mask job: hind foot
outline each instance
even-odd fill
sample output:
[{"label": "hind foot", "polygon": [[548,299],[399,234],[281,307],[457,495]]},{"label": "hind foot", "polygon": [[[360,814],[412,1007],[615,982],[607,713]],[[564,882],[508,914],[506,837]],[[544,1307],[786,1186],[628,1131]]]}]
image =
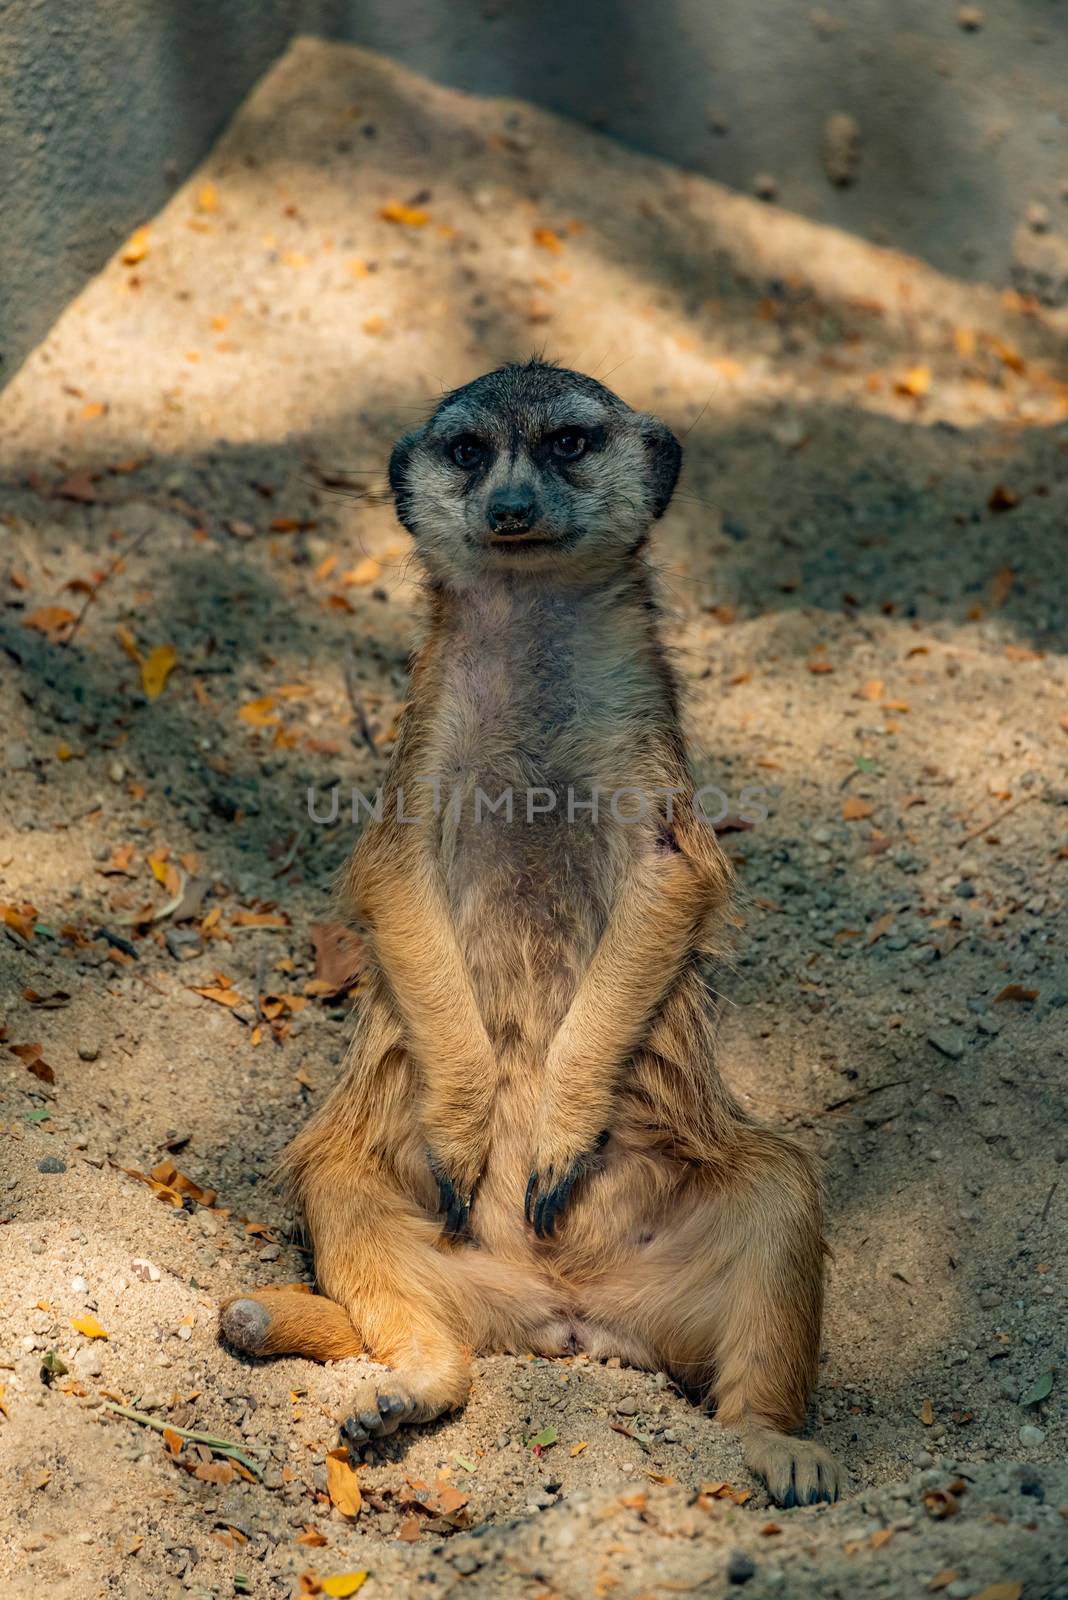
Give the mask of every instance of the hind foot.
[{"label": "hind foot", "polygon": [[370,1389],[361,1399],[356,1410],[340,1427],[341,1442],[348,1447],[350,1458],[355,1466],[363,1446],[390,1436],[402,1426],[430,1420],[440,1413],[414,1397],[407,1389],[395,1383],[389,1386],[389,1378],[384,1376],[382,1389]]},{"label": "hind foot", "polygon": [[743,1431],[741,1435],[747,1464],[751,1471],[764,1481],[773,1500],[784,1509],[838,1500],[841,1486],[839,1469],[833,1457],[825,1448],[811,1441],[794,1438],[770,1428],[759,1427]]}]

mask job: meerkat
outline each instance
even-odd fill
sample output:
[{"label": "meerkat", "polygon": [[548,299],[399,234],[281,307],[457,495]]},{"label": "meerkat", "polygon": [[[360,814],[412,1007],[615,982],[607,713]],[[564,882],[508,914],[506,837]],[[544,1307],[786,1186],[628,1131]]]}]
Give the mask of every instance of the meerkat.
[{"label": "meerkat", "polygon": [[318,1294],[267,1288],[224,1305],[221,1333],[243,1352],[335,1359],[363,1352],[392,1370],[364,1383],[341,1433],[355,1459],[368,1443],[461,1406],[470,1386],[470,1352],[586,1353],[668,1373],[742,1438],[748,1464],[782,1506],[837,1498],[839,1469],[820,1444],[797,1438],[818,1364],[824,1261],[820,1183],[809,1156],[787,1136],[758,1125],[729,1093],[716,1064],[717,1001],[704,972],[723,945],[732,874],[711,827],[698,813],[647,550],[651,527],[669,506],[682,454],[671,431],[590,378],[537,360],[503,367],[446,396],[425,425],[396,444],[388,471],[398,518],[413,536],[426,578],[430,612],[380,809],[362,831],[344,881],[349,916],[368,938],[371,968],[344,1077],[283,1158],[313,1245]]}]

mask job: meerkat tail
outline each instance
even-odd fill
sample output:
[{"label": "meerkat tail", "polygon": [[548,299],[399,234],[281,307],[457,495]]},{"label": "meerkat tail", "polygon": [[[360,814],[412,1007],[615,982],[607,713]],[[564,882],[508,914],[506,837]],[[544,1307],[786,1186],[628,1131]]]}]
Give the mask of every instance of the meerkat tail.
[{"label": "meerkat tail", "polygon": [[227,1342],[247,1354],[255,1356],[297,1355],[321,1362],[338,1360],[363,1353],[364,1345],[347,1312],[333,1300],[295,1288],[265,1288],[227,1301],[220,1309],[220,1333]]}]

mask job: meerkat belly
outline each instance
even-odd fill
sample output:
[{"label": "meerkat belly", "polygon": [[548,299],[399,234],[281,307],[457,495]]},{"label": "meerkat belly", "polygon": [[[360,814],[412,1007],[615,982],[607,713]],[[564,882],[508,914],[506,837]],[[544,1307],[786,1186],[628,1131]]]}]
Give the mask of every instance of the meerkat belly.
[{"label": "meerkat belly", "polygon": [[457,826],[449,855],[447,883],[456,928],[482,1015],[498,1047],[540,1057],[563,1017],[601,937],[620,866],[612,842],[589,821],[568,820],[567,815],[542,816],[530,822],[516,809],[511,817],[464,817]]}]

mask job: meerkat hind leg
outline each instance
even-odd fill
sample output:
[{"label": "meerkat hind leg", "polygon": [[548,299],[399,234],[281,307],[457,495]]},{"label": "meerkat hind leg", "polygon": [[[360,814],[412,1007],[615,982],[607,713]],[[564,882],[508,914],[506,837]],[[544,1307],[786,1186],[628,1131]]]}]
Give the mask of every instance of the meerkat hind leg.
[{"label": "meerkat hind leg", "polygon": [[600,1328],[603,1349],[618,1339],[622,1350],[636,1344],[652,1351],[651,1366],[666,1369],[689,1393],[713,1406],[719,1423],[740,1435],[749,1468],[766,1483],[773,1498],[784,1507],[838,1498],[839,1474],[832,1457],[818,1444],[791,1436],[803,1420],[817,1368],[822,1294],[823,1247],[818,1185],[805,1154],[788,1139],[763,1130],[743,1128],[716,1162],[698,1166],[662,1221],[620,1269],[611,1271],[583,1293],[582,1316]]},{"label": "meerkat hind leg", "polygon": [[817,1371],[822,1303],[824,1245],[818,1184],[806,1155],[786,1137],[756,1129],[739,1141],[733,1181],[725,1196],[716,1251],[722,1250],[719,1281],[709,1287],[717,1303],[713,1392],[718,1420],[739,1434],[749,1468],[765,1482],[773,1499],[783,1507],[835,1500],[839,1493],[839,1472],[832,1455],[820,1444],[795,1437],[791,1431],[802,1424]]}]

